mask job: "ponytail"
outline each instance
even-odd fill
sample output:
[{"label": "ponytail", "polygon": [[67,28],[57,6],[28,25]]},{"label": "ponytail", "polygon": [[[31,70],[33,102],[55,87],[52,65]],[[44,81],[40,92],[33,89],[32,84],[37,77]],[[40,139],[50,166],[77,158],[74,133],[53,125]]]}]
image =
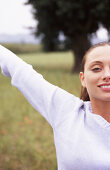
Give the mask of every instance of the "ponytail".
[{"label": "ponytail", "polygon": [[84,101],[90,101],[89,95],[87,91],[87,89],[82,86],[81,87],[80,99],[82,99]]}]

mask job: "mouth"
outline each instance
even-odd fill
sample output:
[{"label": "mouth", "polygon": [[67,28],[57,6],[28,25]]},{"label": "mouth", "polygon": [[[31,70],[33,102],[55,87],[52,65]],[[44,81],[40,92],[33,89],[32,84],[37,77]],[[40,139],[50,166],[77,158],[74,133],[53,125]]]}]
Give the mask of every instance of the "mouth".
[{"label": "mouth", "polygon": [[102,84],[98,85],[99,88],[105,91],[110,91],[110,83],[108,84]]}]

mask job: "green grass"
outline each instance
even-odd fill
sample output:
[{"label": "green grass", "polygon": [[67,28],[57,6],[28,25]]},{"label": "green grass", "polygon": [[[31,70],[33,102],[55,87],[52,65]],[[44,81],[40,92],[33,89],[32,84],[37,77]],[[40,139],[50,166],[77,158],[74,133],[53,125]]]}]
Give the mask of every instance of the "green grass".
[{"label": "green grass", "polygon": [[37,53],[42,51],[42,44],[37,44],[39,45],[35,44],[23,44],[25,43],[18,44],[14,43],[14,44],[9,43],[5,43],[3,44],[2,42],[2,45],[15,53],[18,54],[33,53]]},{"label": "green grass", "polygon": [[[48,169],[53,170],[57,170],[57,165],[53,137],[52,129],[42,116],[35,110],[31,106],[24,97],[16,88],[11,86],[11,79],[7,78],[0,74],[0,170],[46,170]],[[70,73],[73,62],[73,58],[71,52],[64,52],[66,53],[60,52],[62,53],[50,53],[24,54],[19,56],[29,63],[32,64],[35,69],[44,76],[44,78],[53,84],[57,85],[62,88],[73,94],[78,96],[79,94],[80,85],[79,78],[77,74],[72,74]]]}]

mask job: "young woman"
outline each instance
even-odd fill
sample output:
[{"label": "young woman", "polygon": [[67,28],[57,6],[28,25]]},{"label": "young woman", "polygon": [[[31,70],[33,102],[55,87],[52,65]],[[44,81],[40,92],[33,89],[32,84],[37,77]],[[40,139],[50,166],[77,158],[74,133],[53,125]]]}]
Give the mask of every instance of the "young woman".
[{"label": "young woman", "polygon": [[53,129],[56,152],[58,164],[58,170],[110,170],[110,105],[110,43],[101,43],[90,48],[86,53],[83,60],[82,71],[80,73],[80,77],[82,85],[81,99],[80,99],[60,88],[51,84],[43,79],[42,75],[33,70],[32,66],[26,63],[14,54],[5,48],[0,45],[0,64],[2,72],[6,77],[11,77],[11,83],[19,89],[36,110],[38,110],[46,119],[49,122]]}]

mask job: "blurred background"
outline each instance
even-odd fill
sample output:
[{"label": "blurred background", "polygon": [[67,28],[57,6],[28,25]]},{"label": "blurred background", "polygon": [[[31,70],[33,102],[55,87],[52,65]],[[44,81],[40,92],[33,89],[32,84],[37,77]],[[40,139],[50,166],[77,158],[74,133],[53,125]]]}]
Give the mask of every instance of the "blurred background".
[{"label": "blurred background", "polygon": [[[77,96],[80,96],[80,87],[79,72],[82,58],[85,52],[90,46],[99,42],[109,41],[110,37],[110,22],[109,18],[110,12],[110,4],[109,0],[102,1],[98,0],[87,0],[89,1],[81,0],[16,0],[4,0],[0,2],[0,43],[11,50],[25,61],[32,65],[34,69],[43,75],[45,79],[51,83],[56,85]],[[0,147],[0,170],[45,170],[49,169],[53,170],[57,170],[57,166],[52,129],[40,114],[32,108],[24,97],[16,88],[11,86],[11,82],[9,78],[7,78],[0,74],[0,140],[1,138]]]}]

